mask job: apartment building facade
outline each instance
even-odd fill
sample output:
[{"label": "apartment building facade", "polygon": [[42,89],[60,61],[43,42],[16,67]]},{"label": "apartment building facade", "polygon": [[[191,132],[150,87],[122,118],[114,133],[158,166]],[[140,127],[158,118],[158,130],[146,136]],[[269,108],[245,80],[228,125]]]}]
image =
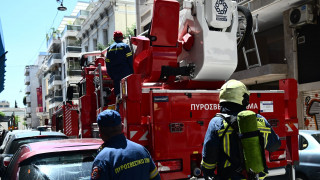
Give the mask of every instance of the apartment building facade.
[{"label": "apartment building facade", "polygon": [[[79,65],[79,59],[81,51],[81,45],[75,36],[81,28],[81,24],[88,15],[87,7],[89,6],[89,2],[78,1],[73,11],[70,16],[64,16],[58,28],[52,28],[52,32],[47,37],[47,55],[43,63],[39,66],[38,73],[39,83],[41,84],[42,98],[42,102],[43,106],[42,111],[37,113],[41,118],[41,125],[46,125],[50,124],[50,119],[56,108],[66,100],[67,87],[76,83],[81,79],[81,69]],[[77,98],[76,96],[73,103],[77,104]]]},{"label": "apartment building facade", "polygon": [[[135,0],[121,1],[122,0],[116,1],[104,0],[100,0],[95,4],[89,14],[88,18],[83,22],[82,27],[77,36],[77,37],[81,42],[82,52],[89,52],[99,50],[98,46],[105,48],[113,42],[113,33],[116,29],[122,31],[125,35],[129,33],[127,28],[133,27],[136,23]],[[89,61],[93,60],[89,57]]]},{"label": "apartment building facade", "polygon": [[[30,96],[31,90],[27,87],[28,94],[27,99],[28,104],[27,117],[30,123],[33,116],[31,112],[33,106],[35,110],[35,116],[38,117],[39,125],[43,125],[50,124],[51,118],[57,107],[67,100],[66,97],[68,86],[74,86],[81,80],[81,69],[79,59],[81,53],[91,51],[98,50],[98,43],[105,47],[112,42],[114,30],[121,30],[125,35],[127,27],[131,27],[135,22],[135,12],[134,1],[118,1],[116,2],[104,0],[100,0],[91,3],[78,1],[76,6],[70,16],[65,16],[57,28],[51,28],[51,32],[47,36],[47,54],[44,58],[42,63],[38,65],[36,73],[38,80],[37,89],[38,87],[38,96],[41,91],[40,97]],[[74,92],[73,103],[78,105],[78,99],[77,88],[73,88]],[[31,101],[37,102],[37,99],[42,99],[41,106],[35,105]],[[26,80],[30,73],[30,66],[26,69]],[[26,85],[29,86],[32,79],[28,78]]]},{"label": "apartment building facade", "polygon": [[40,125],[40,122],[36,114],[37,109],[38,105],[37,97],[37,93],[36,89],[39,87],[39,83],[37,78],[35,78],[38,70],[38,65],[27,65],[25,68],[25,74],[24,72],[25,77],[25,81],[26,89],[25,87],[26,101],[26,119],[27,127],[31,128],[35,128]]}]

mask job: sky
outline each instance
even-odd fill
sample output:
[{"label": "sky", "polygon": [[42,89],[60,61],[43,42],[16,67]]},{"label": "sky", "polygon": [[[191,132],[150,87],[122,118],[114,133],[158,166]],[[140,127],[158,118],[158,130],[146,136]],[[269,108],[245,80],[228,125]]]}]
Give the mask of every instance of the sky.
[{"label": "sky", "polygon": [[[57,8],[60,4],[55,0],[21,0],[17,1],[11,0],[0,0],[0,17],[2,26],[5,49],[8,53],[6,55],[6,66],[4,90],[0,94],[0,101],[4,100],[10,102],[10,107],[14,107],[16,102],[20,108],[25,107],[23,104],[23,97],[26,96],[25,91],[26,86],[24,83],[25,78],[24,74],[25,66],[34,64],[38,58],[39,52],[46,52],[47,48],[46,33],[50,33],[51,27],[57,28],[64,16],[69,16],[77,3],[77,0],[63,0],[63,6],[67,7],[67,11],[58,11]],[[87,0],[81,0],[87,2]]]}]

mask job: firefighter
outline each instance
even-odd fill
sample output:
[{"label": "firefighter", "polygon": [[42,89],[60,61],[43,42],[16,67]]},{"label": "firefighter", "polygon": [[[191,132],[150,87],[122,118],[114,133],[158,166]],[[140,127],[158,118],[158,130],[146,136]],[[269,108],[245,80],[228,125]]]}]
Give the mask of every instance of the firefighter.
[{"label": "firefighter", "polygon": [[160,176],[156,167],[147,149],[142,146],[127,139],[122,132],[122,127],[120,115],[117,111],[113,110],[105,110],[98,115],[97,120],[98,125],[99,129],[99,133],[101,138],[104,142],[98,150],[98,154],[95,159],[93,163],[91,177],[92,180],[98,179],[109,180],[127,179],[138,180],[143,180],[152,179],[159,180]]},{"label": "firefighter", "polygon": [[[229,116],[227,119],[221,116],[215,116],[210,122],[205,136],[202,154],[201,168],[203,172],[205,179],[208,179],[214,177],[218,179],[251,179],[247,172],[245,170],[244,161],[243,155],[239,141],[239,135],[232,128],[228,128],[228,124],[236,120],[238,113],[246,109],[246,106],[249,105],[249,93],[246,87],[242,82],[235,80],[228,80],[221,88],[219,96],[220,100],[220,113]],[[259,130],[257,134],[263,138],[261,145],[262,149],[266,149],[271,152],[275,151],[280,147],[281,143],[279,138],[265,118],[259,114],[257,114],[257,125]],[[253,179],[263,179],[267,174],[267,168],[265,162],[262,169],[265,169],[258,174],[255,174]],[[265,161],[264,152],[263,154],[264,163]],[[215,170],[217,170],[217,174],[214,174]]]},{"label": "firefighter", "polygon": [[120,93],[120,80],[125,77],[133,73],[133,60],[132,53],[128,45],[122,42],[124,37],[121,31],[115,31],[113,35],[114,37],[114,41],[115,41],[112,45],[111,44],[107,50],[106,58],[106,62],[107,72],[108,74],[114,82],[114,92],[116,96]]}]

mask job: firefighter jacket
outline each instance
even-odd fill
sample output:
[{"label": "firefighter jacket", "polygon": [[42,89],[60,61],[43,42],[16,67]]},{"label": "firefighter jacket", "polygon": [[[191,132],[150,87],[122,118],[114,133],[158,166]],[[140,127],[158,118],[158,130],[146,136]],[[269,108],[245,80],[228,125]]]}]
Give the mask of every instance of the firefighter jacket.
[{"label": "firefighter jacket", "polygon": [[114,87],[115,93],[116,95],[120,93],[120,80],[125,77],[133,73],[133,62],[132,53],[128,45],[120,41],[121,42],[116,42],[109,46],[107,50],[106,58],[106,62],[107,72],[108,74],[114,82]]},{"label": "firefighter jacket", "polygon": [[[202,159],[201,166],[203,173],[207,176],[214,176],[214,172],[217,168],[217,175],[222,179],[230,179],[234,180],[239,179],[245,179],[245,177],[242,173],[242,165],[240,155],[239,141],[240,141],[238,136],[230,126],[227,131],[223,137],[224,131],[228,124],[222,117],[215,116],[210,122],[205,136],[202,154]],[[258,128],[263,136],[264,140],[264,148],[271,152],[276,150],[280,147],[281,143],[279,138],[265,118],[257,113],[257,120]],[[243,110],[232,111],[228,108],[221,106],[221,113],[225,113],[229,115],[237,116],[238,113]],[[267,174],[267,169],[265,169],[264,172],[259,174],[260,178],[258,179],[263,179]]]},{"label": "firefighter jacket", "polygon": [[155,165],[148,151],[142,146],[129,140],[122,134],[113,137],[102,145],[98,150],[98,154],[93,163],[91,177],[92,180],[98,179],[105,180],[121,180],[119,179],[143,180],[152,179],[159,180],[160,178],[159,174]]}]

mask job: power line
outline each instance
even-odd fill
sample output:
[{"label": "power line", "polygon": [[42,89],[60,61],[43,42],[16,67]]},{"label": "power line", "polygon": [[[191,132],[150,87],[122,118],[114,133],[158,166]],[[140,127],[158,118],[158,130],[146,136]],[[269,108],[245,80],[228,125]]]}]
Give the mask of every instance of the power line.
[{"label": "power line", "polygon": [[[29,61],[28,64],[31,64],[32,60],[33,62],[34,60],[40,51],[40,50],[42,47],[46,39],[46,37],[43,38],[45,39],[43,39],[39,48],[37,52],[36,50],[36,52],[33,56]],[[57,9],[57,12],[49,29],[51,29],[53,26],[59,11]],[[47,33],[49,32],[48,30]]]}]

